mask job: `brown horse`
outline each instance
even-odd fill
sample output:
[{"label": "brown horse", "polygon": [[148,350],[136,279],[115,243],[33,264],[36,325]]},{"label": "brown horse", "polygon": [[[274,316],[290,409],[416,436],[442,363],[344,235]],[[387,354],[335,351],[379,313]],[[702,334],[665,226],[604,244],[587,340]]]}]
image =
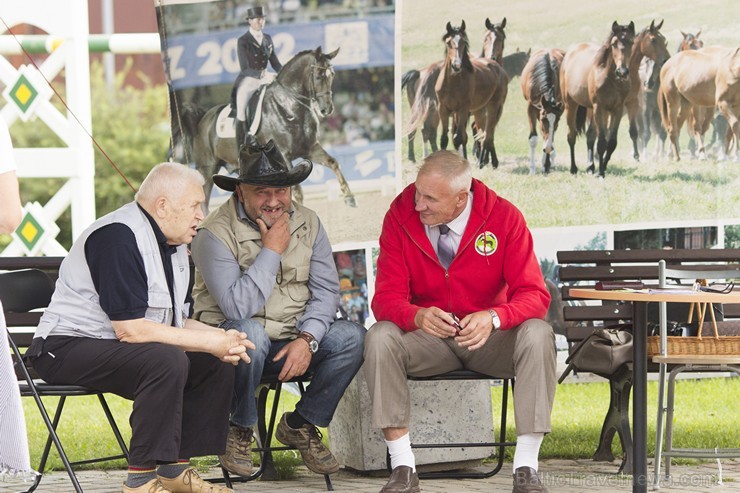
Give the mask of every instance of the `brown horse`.
[{"label": "brown horse", "polygon": [[[408,157],[410,161],[415,162],[414,143],[416,131],[421,126],[423,156],[427,156],[427,141],[430,145],[432,153],[437,150],[436,138],[439,121],[438,103],[434,87],[438,76],[444,65],[444,61],[440,60],[421,70],[410,70],[402,75],[402,89],[405,88],[411,111],[411,120],[407,128],[408,142]],[[504,30],[506,23],[506,18],[494,25],[487,17],[485,21],[486,32],[484,36],[481,56],[487,58],[501,62],[506,38]],[[415,108],[415,102],[419,99],[419,103]]]},{"label": "brown horse", "polygon": [[[647,149],[648,144],[653,133],[657,135],[656,155],[661,157],[664,153],[665,141],[667,137],[667,133],[662,123],[657,98],[660,81],[660,71],[662,67],[649,58],[643,58],[640,68],[640,78],[642,85],[641,117],[637,118],[638,132],[642,141],[643,149]],[[678,52],[689,50],[696,50],[702,48],[704,44],[699,38],[701,29],[696,34],[681,32],[682,39],[679,45]]]},{"label": "brown horse", "polygon": [[503,54],[506,36],[504,31],[507,20],[505,16],[502,21],[497,24],[491,23],[489,18],[486,18],[485,23],[486,31],[484,35],[483,46],[480,57],[490,59],[502,64]]},{"label": "brown horse", "polygon": [[701,49],[704,45],[703,41],[698,38],[701,33],[701,29],[695,34],[689,33],[685,33],[681,30],[682,40],[680,44],[679,44],[677,52],[685,51],[690,50],[696,50]]},{"label": "brown horse", "polygon": [[[729,50],[720,58],[715,79],[716,87],[716,102],[717,106],[727,119],[729,127],[734,137],[735,153],[735,160],[740,160],[740,122],[738,118],[740,114],[740,47]],[[728,152],[730,145],[728,138],[728,142],[725,147]]]},{"label": "brown horse", "polygon": [[[438,107],[434,85],[443,65],[443,61],[438,61],[421,70],[410,70],[402,75],[402,89],[406,89],[407,98],[412,112],[412,123],[415,115],[423,116],[418,124],[409,124],[410,129],[407,134],[408,144],[408,159],[415,163],[414,143],[417,127],[421,125],[422,147],[422,154],[425,158],[428,153],[427,146],[429,142],[432,152],[437,151],[437,128],[439,124],[439,116]],[[414,106],[418,99],[420,105]]]},{"label": "brown horse", "polygon": [[719,60],[728,50],[722,47],[714,46],[700,49],[684,51],[676,54],[665,63],[660,73],[660,86],[658,96],[658,104],[663,124],[670,137],[673,157],[678,161],[680,157],[678,142],[678,136],[683,123],[691,116],[689,131],[698,143],[699,159],[705,159],[704,134],[709,126],[716,101],[716,77]]},{"label": "brown horse", "polygon": [[561,93],[566,110],[571,161],[571,174],[577,174],[577,168],[575,162],[575,145],[576,135],[584,132],[589,110],[592,118],[587,132],[587,147],[589,155],[589,172],[594,172],[593,155],[593,142],[598,136],[597,151],[599,162],[598,176],[604,178],[608,162],[617,144],[617,132],[624,109],[624,104],[631,86],[628,63],[630,58],[635,35],[634,22],[620,26],[615,20],[606,40],[601,46],[590,43],[579,44],[566,53],[561,66],[560,79]]},{"label": "brown horse", "polygon": [[482,143],[482,154],[490,154],[494,169],[498,166],[494,143],[494,132],[501,115],[508,88],[508,78],[502,66],[495,61],[470,55],[468,39],[465,30],[465,23],[463,20],[459,28],[453,28],[448,21],[442,40],[445,45],[446,54],[443,68],[436,82],[435,89],[439,103],[440,120],[442,124],[440,148],[447,149],[450,118],[453,122],[453,144],[456,149],[462,149],[463,156],[467,158],[467,122],[472,111],[477,126],[480,130],[475,138]]},{"label": "brown horse", "polygon": [[544,142],[542,159],[544,172],[549,173],[554,155],[553,138],[563,111],[563,105],[560,93],[559,77],[560,69],[565,52],[560,49],[553,49],[543,48],[534,53],[530,58],[521,73],[521,85],[523,96],[528,101],[527,112],[530,129],[529,137],[530,155],[530,174],[536,174],[535,153],[538,137],[536,124],[539,121]]},{"label": "brown horse", "polygon": [[636,35],[633,45],[629,66],[631,85],[625,104],[629,120],[629,134],[633,143],[633,158],[639,162],[639,147],[638,118],[643,117],[640,113],[640,96],[641,90],[640,67],[644,58],[650,59],[659,70],[670,56],[666,44],[665,38],[659,31],[663,24],[662,20],[657,26],[653,20],[650,25]]}]

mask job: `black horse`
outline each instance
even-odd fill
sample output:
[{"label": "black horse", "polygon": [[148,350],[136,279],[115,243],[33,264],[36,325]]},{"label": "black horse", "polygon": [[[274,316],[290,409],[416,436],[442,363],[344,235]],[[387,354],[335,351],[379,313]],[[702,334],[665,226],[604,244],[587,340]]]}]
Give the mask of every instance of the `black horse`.
[{"label": "black horse", "polygon": [[[289,160],[306,158],[330,168],[336,175],[346,204],[356,206],[354,197],[336,159],[327,153],[318,141],[320,120],[333,112],[332,88],[334,73],[331,62],[340,49],[324,54],[320,46],[318,49],[299,52],[281,69],[275,80],[266,87],[258,129],[252,132],[259,143],[263,144],[272,139]],[[217,120],[225,105],[220,105],[207,110],[190,105],[184,105],[180,118],[186,162],[194,162],[197,168],[206,179],[204,189],[208,201],[213,184],[211,178],[223,164],[230,174],[238,169],[237,147],[234,137],[221,138],[217,133]],[[302,200],[301,188],[296,186],[295,193],[296,200]]]}]

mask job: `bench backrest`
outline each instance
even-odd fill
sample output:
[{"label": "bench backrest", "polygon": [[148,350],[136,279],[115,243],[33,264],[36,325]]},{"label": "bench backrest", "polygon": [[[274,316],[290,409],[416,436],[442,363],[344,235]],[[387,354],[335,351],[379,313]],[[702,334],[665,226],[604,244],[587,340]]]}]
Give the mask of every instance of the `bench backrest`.
[{"label": "bench backrest", "polygon": [[[632,318],[632,303],[610,302],[594,302],[586,303],[571,296],[570,291],[571,287],[593,288],[598,281],[641,281],[648,287],[657,287],[659,276],[658,263],[661,259],[665,260],[668,268],[676,268],[698,270],[719,270],[736,269],[740,279],[740,249],[697,249],[693,250],[677,249],[670,250],[656,249],[644,250],[598,250],[558,251],[557,258],[560,266],[559,275],[562,285],[560,292],[563,303],[563,317],[566,324],[566,338],[571,342],[578,341],[590,334],[594,327],[622,322],[629,322]],[[724,304],[724,318],[740,318],[740,304]]]}]

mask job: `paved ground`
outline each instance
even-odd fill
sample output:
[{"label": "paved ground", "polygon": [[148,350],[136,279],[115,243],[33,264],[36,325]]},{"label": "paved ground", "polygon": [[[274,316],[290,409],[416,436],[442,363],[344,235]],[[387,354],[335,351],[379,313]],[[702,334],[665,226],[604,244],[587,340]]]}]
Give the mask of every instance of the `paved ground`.
[{"label": "paved ground", "polygon": [[[618,463],[599,463],[588,460],[547,460],[540,463],[540,474],[551,493],[632,492],[630,476],[615,475]],[[660,491],[669,492],[704,493],[740,492],[740,460],[724,459],[721,464],[723,485],[718,484],[719,472],[717,462],[708,462],[696,465],[673,467],[673,481],[663,486]],[[494,477],[481,480],[422,480],[422,491],[426,493],[485,492],[510,492],[513,485],[510,474],[511,464],[505,464],[503,471]],[[296,479],[289,481],[255,481],[235,485],[235,492],[284,492],[307,493],[326,491],[326,485],[322,477],[301,468]],[[365,493],[377,493],[385,482],[386,478],[361,475],[341,471],[333,476],[334,490],[340,492]],[[77,474],[85,492],[118,492],[125,477],[125,471],[84,471]],[[63,492],[74,491],[65,472],[55,472],[45,476],[36,492]],[[23,491],[23,485],[7,481],[0,481],[0,493]],[[214,469],[207,477],[214,477],[218,474]]]}]

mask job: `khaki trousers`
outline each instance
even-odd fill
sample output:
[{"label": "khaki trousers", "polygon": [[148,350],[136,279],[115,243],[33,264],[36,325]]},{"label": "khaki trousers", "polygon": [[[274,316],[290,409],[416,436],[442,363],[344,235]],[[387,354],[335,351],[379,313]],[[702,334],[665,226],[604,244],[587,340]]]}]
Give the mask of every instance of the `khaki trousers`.
[{"label": "khaki trousers", "polygon": [[510,330],[494,332],[482,347],[474,351],[459,347],[452,338],[440,339],[420,330],[405,332],[390,322],[378,322],[369,329],[365,341],[365,362],[363,366],[372,402],[372,426],[379,428],[408,428],[410,419],[410,399],[407,376],[430,376],[460,369],[467,369],[499,378],[517,377],[514,392],[514,404],[517,435],[532,433],[546,433],[551,431],[551,415],[556,383],[556,350],[553,329],[545,322],[538,319],[531,319]]}]

